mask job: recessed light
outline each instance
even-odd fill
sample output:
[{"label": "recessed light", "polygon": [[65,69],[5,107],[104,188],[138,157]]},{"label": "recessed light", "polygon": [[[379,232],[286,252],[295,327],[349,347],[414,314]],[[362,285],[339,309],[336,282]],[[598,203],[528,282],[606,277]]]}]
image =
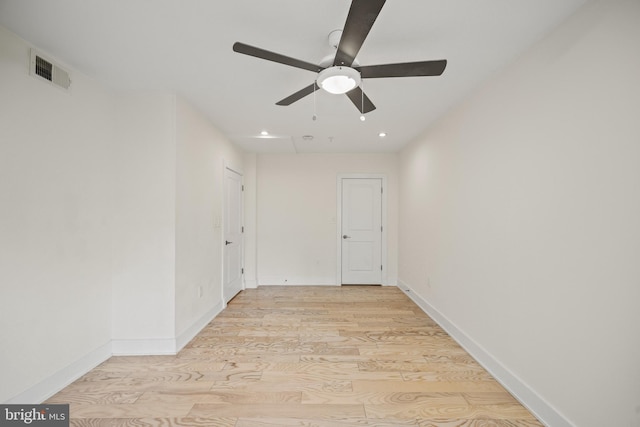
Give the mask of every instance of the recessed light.
[{"label": "recessed light", "polygon": [[378,136],[381,138],[383,138],[387,136],[387,133],[385,132],[380,132]]},{"label": "recessed light", "polygon": [[302,139],[306,141],[310,141],[314,139],[314,136],[312,135],[304,135],[303,134]]},{"label": "recessed light", "polygon": [[263,136],[267,136],[269,135],[268,131],[264,130],[259,133]]}]

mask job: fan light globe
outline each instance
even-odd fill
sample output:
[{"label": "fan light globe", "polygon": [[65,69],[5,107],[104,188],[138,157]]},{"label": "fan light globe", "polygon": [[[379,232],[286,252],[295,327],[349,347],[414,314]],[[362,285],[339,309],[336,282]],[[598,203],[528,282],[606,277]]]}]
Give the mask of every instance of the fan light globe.
[{"label": "fan light globe", "polygon": [[319,87],[332,94],[343,94],[351,90],[360,85],[361,80],[360,73],[356,70],[349,67],[333,66],[323,70],[318,74],[317,83]]}]

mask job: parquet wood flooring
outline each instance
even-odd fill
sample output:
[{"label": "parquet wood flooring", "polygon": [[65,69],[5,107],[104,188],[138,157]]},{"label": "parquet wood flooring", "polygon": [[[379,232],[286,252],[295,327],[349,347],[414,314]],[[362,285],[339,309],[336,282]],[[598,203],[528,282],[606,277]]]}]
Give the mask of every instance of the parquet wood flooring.
[{"label": "parquet wood flooring", "polygon": [[263,287],[243,291],[176,356],[113,357],[49,399],[48,403],[70,403],[71,426],[187,426],[240,427],[308,426],[325,427],[379,427],[402,426],[425,427],[533,427],[542,425],[432,320],[396,287],[289,287]]}]

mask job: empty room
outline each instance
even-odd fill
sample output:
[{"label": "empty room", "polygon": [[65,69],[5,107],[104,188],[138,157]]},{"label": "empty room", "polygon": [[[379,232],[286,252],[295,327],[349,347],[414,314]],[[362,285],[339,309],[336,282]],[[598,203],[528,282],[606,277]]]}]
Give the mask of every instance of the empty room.
[{"label": "empty room", "polygon": [[220,0],[0,0],[0,425],[257,427],[261,426],[640,427],[640,0]]}]

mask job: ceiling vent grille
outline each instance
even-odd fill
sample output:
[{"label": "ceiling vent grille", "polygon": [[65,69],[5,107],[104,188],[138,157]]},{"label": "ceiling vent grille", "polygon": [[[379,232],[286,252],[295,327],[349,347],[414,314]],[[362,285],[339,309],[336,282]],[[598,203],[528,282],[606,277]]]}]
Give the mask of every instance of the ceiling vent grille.
[{"label": "ceiling vent grille", "polygon": [[31,49],[30,74],[34,76],[38,76],[63,89],[68,90],[71,84],[69,72],[53,62],[46,58],[34,49]]}]

